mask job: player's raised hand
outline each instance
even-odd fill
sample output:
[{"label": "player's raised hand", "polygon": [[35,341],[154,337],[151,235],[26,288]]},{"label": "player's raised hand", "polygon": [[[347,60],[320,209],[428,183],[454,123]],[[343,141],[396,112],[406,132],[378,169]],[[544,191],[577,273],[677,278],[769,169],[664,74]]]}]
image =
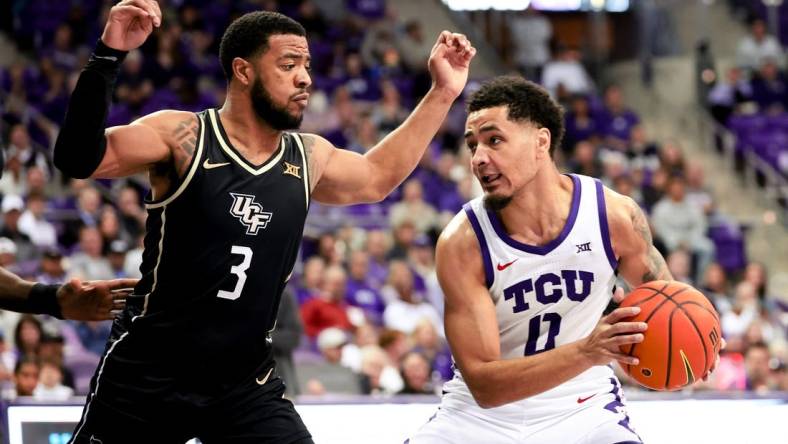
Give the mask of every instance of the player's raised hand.
[{"label": "player's raised hand", "polygon": [[63,317],[67,319],[89,321],[113,320],[115,314],[125,306],[125,299],[132,291],[138,280],[134,279],[119,279],[104,281],[98,281],[82,282],[78,279],[74,278],[59,288],[57,292],[57,298]]},{"label": "player's raised hand", "polygon": [[123,0],[110,9],[108,20],[102,35],[101,39],[105,45],[116,50],[127,51],[140,47],[151,33],[153,28],[161,25],[162,15],[158,3],[154,0]]},{"label": "player's raised hand", "polygon": [[637,365],[639,361],[634,357],[621,353],[620,346],[628,344],[641,343],[644,339],[643,333],[647,328],[647,324],[643,322],[629,322],[625,320],[641,312],[639,307],[623,307],[616,309],[601,319],[591,334],[579,342],[581,353],[594,365],[607,365],[613,360],[617,360],[624,364]]},{"label": "player's raised hand", "polygon": [[452,98],[456,98],[462,91],[467,81],[470,62],[477,52],[465,35],[442,31],[432,49],[428,64],[433,82],[433,87],[449,94]]}]

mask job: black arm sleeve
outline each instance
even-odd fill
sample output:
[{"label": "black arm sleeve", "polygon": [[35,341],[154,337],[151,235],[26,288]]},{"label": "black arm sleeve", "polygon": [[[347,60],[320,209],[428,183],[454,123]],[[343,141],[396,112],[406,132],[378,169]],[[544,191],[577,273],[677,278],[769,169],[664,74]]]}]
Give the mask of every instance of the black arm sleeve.
[{"label": "black arm sleeve", "polygon": [[57,139],[54,150],[54,164],[66,175],[78,178],[88,178],[97,168],[103,159],[106,149],[105,127],[115,82],[122,62],[127,53],[107,47],[100,39],[86,66],[81,73],[70,99],[64,122]]}]

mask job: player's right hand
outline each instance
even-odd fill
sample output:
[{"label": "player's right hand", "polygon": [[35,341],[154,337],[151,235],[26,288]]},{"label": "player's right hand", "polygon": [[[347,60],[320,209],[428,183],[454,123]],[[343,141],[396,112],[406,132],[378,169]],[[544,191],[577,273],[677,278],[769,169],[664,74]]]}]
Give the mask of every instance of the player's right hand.
[{"label": "player's right hand", "polygon": [[102,35],[101,39],[105,45],[116,50],[127,51],[140,47],[151,33],[153,28],[161,26],[162,15],[158,3],[154,0],[123,0],[110,9],[108,20]]},{"label": "player's right hand", "polygon": [[643,342],[644,337],[643,333],[647,328],[647,324],[643,322],[629,322],[625,320],[640,312],[640,307],[620,307],[601,319],[591,334],[579,343],[581,352],[592,365],[607,365],[613,360],[617,360],[624,364],[637,365],[639,359],[622,353],[619,346]]}]

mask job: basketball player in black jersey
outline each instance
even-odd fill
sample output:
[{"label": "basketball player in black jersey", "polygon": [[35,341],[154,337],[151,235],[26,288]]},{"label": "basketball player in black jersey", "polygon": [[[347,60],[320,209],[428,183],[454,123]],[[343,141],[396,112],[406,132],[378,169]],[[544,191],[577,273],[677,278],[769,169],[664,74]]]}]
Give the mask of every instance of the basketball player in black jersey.
[{"label": "basketball player in black jersey", "polygon": [[308,443],[312,440],[291,402],[282,398],[285,387],[275,371],[269,333],[274,329],[280,296],[294,265],[310,200],[337,205],[380,201],[412,172],[465,83],[475,50],[463,35],[442,32],[432,50],[429,63],[433,87],[405,122],[365,155],[339,149],[319,136],[286,131],[298,128],[310,93],[310,56],[303,26],[281,14],[255,11],[232,22],[221,39],[220,58],[228,81],[227,99],[221,108],[196,113],[168,110],[151,114],[125,126],[104,129],[113,84],[125,52],[140,46],[161,20],[159,6],[152,0],[124,0],[111,9],[105,30],[74,91],[55,150],[55,164],[67,174],[76,177],[119,177],[147,171],[153,188],[147,202],[148,218],[141,280],[115,324],[106,351],[94,377],[84,411],[71,442],[181,443],[196,436],[204,443]]}]

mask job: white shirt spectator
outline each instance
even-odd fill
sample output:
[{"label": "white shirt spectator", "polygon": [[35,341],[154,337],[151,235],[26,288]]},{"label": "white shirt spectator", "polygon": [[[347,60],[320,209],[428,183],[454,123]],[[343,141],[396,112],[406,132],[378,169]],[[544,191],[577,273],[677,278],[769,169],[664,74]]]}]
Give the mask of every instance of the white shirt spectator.
[{"label": "white shirt spectator", "polygon": [[49,247],[55,247],[57,244],[57,236],[56,231],[53,225],[42,217],[35,215],[29,208],[20,216],[19,223],[19,231],[27,235],[35,246],[42,248]]},{"label": "white shirt spectator", "polygon": [[547,18],[533,10],[529,9],[526,13],[515,15],[510,24],[510,28],[513,42],[515,43],[516,49],[515,62],[522,67],[538,67],[542,66],[548,62],[550,57],[549,42],[553,33],[551,22]]},{"label": "white shirt spectator", "polygon": [[436,309],[430,304],[425,302],[411,303],[405,302],[401,300],[395,300],[388,304],[383,315],[385,326],[392,329],[397,330],[409,335],[414,331],[421,320],[426,319],[431,323],[439,333],[441,337],[445,337],[441,319]]},{"label": "white shirt spectator", "polygon": [[542,76],[542,84],[555,98],[561,84],[566,92],[571,95],[576,94],[587,94],[593,92],[594,88],[592,80],[579,60],[579,56],[576,51],[566,50],[556,59],[546,64]]},{"label": "white shirt spectator", "polygon": [[783,50],[778,40],[774,36],[766,34],[765,22],[757,20],[752,24],[751,33],[739,41],[736,58],[738,66],[750,70],[757,70],[765,61],[773,60],[780,69],[785,68]]}]

